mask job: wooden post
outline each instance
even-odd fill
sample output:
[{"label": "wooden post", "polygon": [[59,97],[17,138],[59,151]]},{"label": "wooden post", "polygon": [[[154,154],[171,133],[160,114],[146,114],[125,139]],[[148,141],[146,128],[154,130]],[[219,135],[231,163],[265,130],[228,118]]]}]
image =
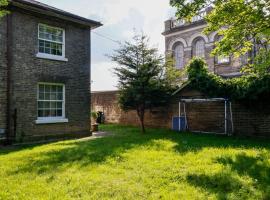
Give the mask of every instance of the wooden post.
[{"label": "wooden post", "polygon": [[234,134],[234,126],[233,117],[232,108],[232,104],[230,101],[230,108],[231,120],[232,134]]},{"label": "wooden post", "polygon": [[226,136],[228,131],[227,130],[227,100],[225,100],[225,132]]},{"label": "wooden post", "polygon": [[181,100],[179,103],[179,131],[181,131]]}]

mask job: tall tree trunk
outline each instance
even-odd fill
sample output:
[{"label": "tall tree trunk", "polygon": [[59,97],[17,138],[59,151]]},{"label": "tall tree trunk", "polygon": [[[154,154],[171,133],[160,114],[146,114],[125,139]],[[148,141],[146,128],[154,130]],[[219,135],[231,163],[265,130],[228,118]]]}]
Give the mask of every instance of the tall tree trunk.
[{"label": "tall tree trunk", "polygon": [[141,125],[141,129],[142,133],[145,133],[145,129],[144,118],[145,112],[144,108],[141,108],[137,109],[137,114],[139,118]]}]

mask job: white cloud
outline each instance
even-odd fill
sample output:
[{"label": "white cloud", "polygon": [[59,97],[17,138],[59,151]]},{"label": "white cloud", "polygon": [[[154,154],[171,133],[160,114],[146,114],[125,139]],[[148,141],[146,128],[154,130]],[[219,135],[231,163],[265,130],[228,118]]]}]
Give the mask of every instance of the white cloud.
[{"label": "white cloud", "polygon": [[107,62],[103,62],[93,63],[92,66],[95,70],[92,70],[91,79],[92,79],[92,83],[91,88],[92,86],[92,91],[107,90],[115,90],[117,85],[117,78],[113,73],[113,67],[115,66],[112,62],[108,61]]},{"label": "white cloud", "polygon": [[[164,39],[161,34],[164,29],[164,21],[171,16],[172,16],[173,10],[169,5],[169,0],[75,0],[40,0],[40,1],[75,14],[95,20],[100,20],[105,25],[95,31],[113,39],[122,41],[132,39],[134,27],[138,31],[142,31],[150,37],[151,44],[157,46],[162,54],[164,51]],[[92,41],[92,80],[94,81],[92,87],[93,90],[102,90],[115,89],[114,86],[118,83],[116,77],[112,77],[112,72],[111,74],[113,64],[104,54],[111,54],[113,50],[119,46],[113,42],[105,39],[93,34]]]}]

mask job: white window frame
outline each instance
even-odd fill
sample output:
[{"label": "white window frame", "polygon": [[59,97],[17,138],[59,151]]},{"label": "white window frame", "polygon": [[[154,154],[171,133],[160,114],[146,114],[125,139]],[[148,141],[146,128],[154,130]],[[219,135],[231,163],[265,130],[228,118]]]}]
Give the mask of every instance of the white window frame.
[{"label": "white window frame", "polygon": [[[38,54],[37,52],[36,57],[46,59],[61,61],[66,61],[67,63],[68,59],[66,58],[65,57],[65,29],[57,27],[51,26],[50,26],[46,24],[39,23],[38,26]],[[43,53],[39,52],[39,40],[47,41],[48,42],[52,42],[60,44],[60,42],[53,41],[44,39],[39,37],[40,35],[40,26],[43,26],[51,28],[58,29],[62,31],[63,31],[63,42],[61,43],[62,45],[62,56],[54,55],[46,53]]]},{"label": "white window frame", "polygon": [[61,117],[37,117],[36,123],[37,124],[42,124],[59,123],[67,123],[69,121],[66,117],[65,112],[65,84],[59,83],[40,82],[39,82],[37,85],[37,116],[38,116],[38,111],[39,93],[39,85],[49,85],[62,86],[63,88],[63,93],[62,110],[62,115]]}]

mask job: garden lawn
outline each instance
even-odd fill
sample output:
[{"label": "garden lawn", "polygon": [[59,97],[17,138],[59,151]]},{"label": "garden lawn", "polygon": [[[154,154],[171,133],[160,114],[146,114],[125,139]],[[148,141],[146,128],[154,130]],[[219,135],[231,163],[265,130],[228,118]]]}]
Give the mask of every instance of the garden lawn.
[{"label": "garden lawn", "polygon": [[245,199],[261,199],[266,200],[270,199],[270,142],[265,140],[230,138],[224,136],[204,135],[187,133],[183,134],[161,129],[148,129],[147,134],[141,134],[138,128],[112,125],[101,126],[103,131],[107,131],[115,135],[91,140],[74,140],[40,145],[36,145],[0,150],[0,199],[6,200],[13,199],[58,199],[62,200],[69,199],[163,199]]}]

